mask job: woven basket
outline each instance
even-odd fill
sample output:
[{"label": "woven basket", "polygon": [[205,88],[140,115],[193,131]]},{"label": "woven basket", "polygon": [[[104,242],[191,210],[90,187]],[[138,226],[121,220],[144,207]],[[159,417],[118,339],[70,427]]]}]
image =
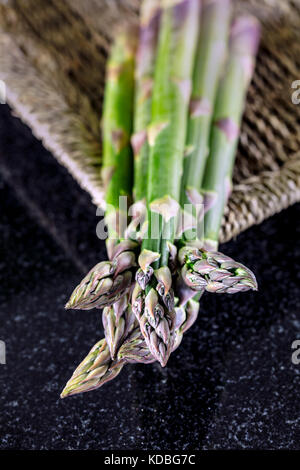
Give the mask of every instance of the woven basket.
[{"label": "woven basket", "polygon": [[[100,206],[103,196],[100,179],[101,147],[99,124],[105,75],[105,63],[110,43],[119,21],[136,21],[140,2],[135,0],[0,0],[0,79],[5,82],[7,101],[18,115],[29,125],[34,133],[53,154],[69,171],[82,187],[90,193],[95,204]],[[292,83],[300,77],[300,0],[246,0],[236,2],[236,9],[250,11],[262,21],[263,34],[254,78],[249,91],[237,159],[234,172],[234,188],[224,215],[220,237],[223,243],[252,225],[259,223],[266,218],[300,200],[300,106],[292,103]]]}]

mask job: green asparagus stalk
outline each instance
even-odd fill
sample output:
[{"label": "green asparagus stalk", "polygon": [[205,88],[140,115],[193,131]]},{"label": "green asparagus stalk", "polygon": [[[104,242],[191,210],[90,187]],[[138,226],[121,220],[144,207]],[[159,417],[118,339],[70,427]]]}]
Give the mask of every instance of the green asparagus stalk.
[{"label": "green asparagus stalk", "polygon": [[[199,229],[199,224],[203,218],[204,213],[203,204],[206,210],[211,202],[208,196],[204,201],[200,190],[206,161],[208,153],[209,137],[217,87],[225,59],[227,47],[229,24],[231,13],[231,0],[203,0],[202,7],[200,32],[193,75],[193,84],[189,110],[188,129],[187,133],[183,175],[181,186],[181,203],[183,211],[181,215],[182,222],[176,235],[182,237],[179,245],[191,245],[201,247],[203,243]],[[182,306],[195,297],[195,291],[185,284],[185,280],[181,274],[177,277],[177,295]],[[197,297],[198,302],[204,292],[204,288],[199,288]],[[192,216],[187,218],[188,213]],[[195,228],[198,229],[195,235]]]},{"label": "green asparagus stalk", "polygon": [[[150,155],[148,169],[148,188],[147,192],[148,214],[148,231],[147,238],[143,240],[142,251],[139,259],[140,269],[137,275],[137,280],[145,291],[138,294],[143,298],[140,310],[136,308],[135,312],[140,322],[142,331],[151,352],[164,367],[172,350],[174,339],[174,308],[173,293],[169,284],[171,273],[168,273],[168,242],[173,242],[179,211],[179,202],[188,106],[191,89],[191,76],[198,29],[200,0],[162,0],[162,15],[155,71],[152,105],[152,119],[148,129],[148,139],[150,147]],[[157,283],[151,274],[159,268],[164,268],[164,271],[159,273],[159,296],[156,291]],[[153,220],[158,221],[159,231],[153,234]],[[163,302],[160,298],[162,294]]]},{"label": "green asparagus stalk", "polygon": [[[62,393],[63,397],[98,388],[118,374],[126,363],[148,363],[158,360],[164,367],[171,352],[179,346],[184,332],[192,325],[198,315],[199,299],[204,291],[233,293],[257,288],[255,277],[247,268],[221,253],[208,251],[188,244],[179,250],[178,259],[181,269],[177,288],[180,301],[179,306],[174,307],[174,295],[172,287],[172,275],[168,265],[173,265],[177,254],[173,244],[179,209],[179,194],[168,190],[176,185],[160,179],[163,189],[159,195],[157,184],[151,189],[152,181],[149,176],[148,186],[149,222],[149,231],[151,235],[151,215],[159,213],[159,239],[144,240],[135,284],[131,299],[132,311],[128,302],[132,286],[132,276],[134,271],[136,243],[130,240],[123,240],[123,235],[116,231],[116,219],[120,223],[120,208],[112,206],[112,210],[108,214],[108,225],[110,236],[108,247],[111,260],[97,264],[72,294],[68,307],[86,309],[107,306],[102,313],[106,339],[99,341],[75,371]],[[165,64],[163,59],[170,44],[175,55],[183,41],[180,35],[183,17],[189,19],[187,29],[195,25],[189,16],[192,10],[196,13],[196,0],[164,0],[157,66],[166,66],[164,72],[156,70],[151,124],[148,128],[147,140],[142,143],[142,154],[135,156],[149,160],[149,143],[151,144],[149,167],[159,162],[159,149],[165,150],[168,143],[176,149],[182,142],[182,157],[184,142],[176,137],[172,138],[167,128],[178,129],[177,124],[184,121],[179,117],[180,99],[173,89],[168,96],[164,75],[168,73],[169,80],[175,77],[174,83],[180,83],[180,90],[186,90],[174,72],[182,70],[178,64],[174,65],[168,54],[169,65]],[[235,22],[232,29],[230,46],[239,58],[244,56],[254,23],[243,17]],[[224,195],[221,201],[210,208],[212,218],[226,200]],[[231,162],[227,167],[225,177],[231,174],[236,146],[232,147]],[[158,101],[158,93],[171,100],[166,100],[166,108],[157,102],[155,107],[155,97]],[[246,56],[244,64],[250,76],[251,62]],[[145,188],[140,188],[135,193],[145,198]],[[140,118],[146,126],[146,106]],[[226,134],[231,124],[225,123],[221,128]],[[172,36],[172,27],[176,23],[176,41]],[[171,167],[176,164],[166,151]],[[135,171],[141,174],[144,168],[142,164]],[[225,178],[223,172],[223,194],[225,194]],[[190,201],[192,192],[185,191]],[[168,114],[172,122],[163,120]],[[257,47],[253,35],[253,50]],[[241,38],[234,43],[235,34]],[[149,123],[149,102],[147,119]],[[134,322],[134,314],[139,322]],[[212,0],[211,9],[216,0]],[[218,246],[215,240],[214,249]]]},{"label": "green asparagus stalk", "polygon": [[231,174],[237,146],[246,93],[253,73],[260,33],[258,21],[251,16],[243,16],[236,19],[231,28],[229,54],[224,75],[218,91],[213,121],[210,144],[210,153],[207,163],[202,189],[205,194],[214,196],[214,207],[206,213],[204,221],[204,246],[209,250],[216,249],[223,212],[231,187]]},{"label": "green asparagus stalk", "polygon": [[[227,46],[229,24],[231,13],[231,0],[203,0],[199,45],[198,45],[194,69],[192,94],[190,104],[188,126],[182,183],[181,205],[190,204],[194,206],[204,203],[200,192],[206,160],[208,155],[209,137],[216,93],[219,80],[224,63]],[[203,217],[203,212],[197,213],[192,209],[193,216]],[[209,203],[209,199],[204,202],[206,207]]]},{"label": "green asparagus stalk", "polygon": [[229,192],[232,168],[239,134],[239,129],[247,88],[253,72],[255,55],[258,48],[259,28],[256,20],[249,16],[236,19],[231,28],[229,52],[224,77],[219,87],[214,115],[214,122],[211,134],[210,153],[205,172],[203,186],[206,199],[213,202],[206,213],[204,221],[204,249],[196,246],[189,246],[189,242],[179,253],[179,260],[182,267],[180,276],[177,285],[178,294],[182,304],[193,296],[193,290],[201,292],[234,293],[257,288],[255,276],[249,269],[221,253],[217,252],[220,223]]},{"label": "green asparagus stalk", "polygon": [[[135,67],[135,90],[134,123],[133,134],[131,138],[131,142],[134,153],[134,194],[135,204],[131,209],[133,217],[131,222],[126,230],[126,237],[133,238],[137,237],[140,229],[145,217],[146,207],[146,190],[145,179],[147,175],[147,171],[149,148],[147,137],[147,127],[150,122],[151,116],[151,101],[155,58],[158,35],[158,29],[160,17],[159,1],[145,0],[142,2],[139,33],[139,44],[136,56]],[[114,305],[105,308],[103,312],[103,322],[106,339],[110,349],[111,357],[114,359],[120,345],[127,334],[135,318],[130,306],[128,296],[123,296]]]},{"label": "green asparagus stalk", "polygon": [[108,228],[109,238],[117,241],[123,238],[123,232],[127,225],[127,213],[122,213],[120,206],[120,196],[124,196],[129,200],[131,196],[132,188],[133,157],[130,142],[133,123],[134,77],[134,70],[136,47],[136,34],[131,34],[127,31],[122,31],[117,35],[117,39],[113,45],[107,66],[107,77],[104,98],[102,126],[103,146],[103,164],[101,173],[105,191],[106,209],[105,218]]},{"label": "green asparagus stalk", "polygon": [[[136,264],[136,256],[134,252],[138,245],[135,241],[123,240],[125,229],[127,225],[127,205],[126,201],[130,199],[132,187],[132,152],[130,142],[130,137],[132,130],[132,122],[134,83],[134,63],[136,40],[135,32],[130,33],[126,31],[119,34],[112,48],[107,67],[107,78],[105,91],[103,117],[103,159],[102,178],[106,189],[106,209],[105,218],[108,230],[107,250],[111,261],[105,261],[94,266],[73,292],[65,308],[82,309],[101,308],[105,306],[110,306],[126,293],[131,285],[133,268]],[[125,198],[124,209],[120,201],[120,196]]]},{"label": "green asparagus stalk", "polygon": [[147,179],[149,152],[149,145],[147,135],[147,128],[151,120],[152,90],[153,90],[154,72],[158,35],[161,12],[159,0],[144,0],[141,7],[139,40],[139,43],[136,60],[135,77],[135,95],[134,118],[134,131],[131,140],[134,153],[134,182],[133,193],[135,202],[142,202],[146,204],[147,187],[145,183]]},{"label": "green asparagus stalk", "polygon": [[136,57],[135,76],[134,124],[131,142],[134,154],[134,184],[133,189],[134,203],[130,209],[131,222],[126,230],[126,235],[128,238],[135,239],[141,242],[143,235],[144,224],[147,212],[146,207],[147,185],[146,186],[149,154],[149,145],[147,131],[148,126],[151,120],[152,93],[154,77],[154,72],[159,26],[161,14],[160,0],[143,0],[141,7],[139,34],[139,43]]},{"label": "green asparagus stalk", "polygon": [[[199,12],[200,0],[162,0],[164,8],[160,33],[153,94],[152,119],[148,132],[151,149],[148,171],[148,202],[150,207],[148,220],[149,224],[148,238],[143,242],[143,247],[162,254],[159,265],[163,266],[167,264],[168,252],[166,245],[168,239],[172,240],[176,223],[176,219],[179,208],[179,200],[187,119],[188,106],[191,90],[191,78],[196,42],[198,34]],[[151,222],[157,220],[158,213],[161,226],[160,237],[151,238]]]},{"label": "green asparagus stalk", "polygon": [[[105,338],[96,343],[87,356],[76,369],[61,394],[61,398],[97,389],[107,382],[115,378],[121,371],[124,365],[128,363],[142,363],[149,364],[156,360],[149,350],[138,324],[136,323],[121,344],[117,355],[115,359],[111,359],[109,347]],[[176,308],[175,333],[175,340],[173,346],[173,351],[178,347],[182,339],[183,333],[192,326],[197,317],[198,311],[197,303],[191,300],[186,308]]]}]

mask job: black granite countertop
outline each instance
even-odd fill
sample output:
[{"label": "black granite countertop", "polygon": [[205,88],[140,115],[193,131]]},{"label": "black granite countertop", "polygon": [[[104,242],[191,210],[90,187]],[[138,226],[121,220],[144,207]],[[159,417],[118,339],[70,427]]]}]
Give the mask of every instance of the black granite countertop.
[{"label": "black granite countertop", "polygon": [[299,449],[300,426],[299,388],[300,366],[291,362],[291,343],[300,337],[300,320],[299,265],[300,205],[296,205],[242,234],[235,240],[221,247],[223,251],[249,266],[257,275],[260,292],[228,296],[204,295],[199,320],[184,338],[181,346],[171,357],[166,369],[156,365],[127,365],[117,379],[96,391],[60,401],[59,393],[75,367],[102,335],[100,312],[64,311],[64,303],[86,269],[105,256],[104,244],[97,239],[95,231],[99,219],[89,197],[19,121],[11,116],[8,107],[0,105],[0,339],[5,341],[7,350],[6,365],[0,364],[0,449],[124,449],[165,450],[232,449]]}]

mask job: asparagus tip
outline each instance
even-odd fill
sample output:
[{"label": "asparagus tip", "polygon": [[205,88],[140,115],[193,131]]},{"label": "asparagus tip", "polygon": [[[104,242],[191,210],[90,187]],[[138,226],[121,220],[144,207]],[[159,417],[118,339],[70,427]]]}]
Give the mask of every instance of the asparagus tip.
[{"label": "asparagus tip", "polygon": [[68,393],[64,388],[60,395],[61,400],[62,399],[67,397],[68,395]]}]

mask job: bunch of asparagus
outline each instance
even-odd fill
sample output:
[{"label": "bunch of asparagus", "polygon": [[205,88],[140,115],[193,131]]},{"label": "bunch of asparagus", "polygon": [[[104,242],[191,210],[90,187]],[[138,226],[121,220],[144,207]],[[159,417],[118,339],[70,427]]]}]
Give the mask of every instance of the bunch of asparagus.
[{"label": "bunch of asparagus", "polygon": [[[107,248],[109,260],[100,262],[86,276],[73,292],[66,308],[88,310],[93,308],[102,309],[105,338],[98,342],[75,371],[62,392],[63,397],[95,389],[117,376],[126,363],[150,363],[158,360],[164,368],[170,355],[179,345],[184,334],[196,320],[199,309],[199,300],[205,291],[216,293],[234,293],[258,288],[255,277],[249,269],[218,251],[218,238],[223,211],[230,193],[232,172],[247,89],[252,76],[259,39],[259,25],[253,17],[245,16],[232,19],[230,0],[144,0],[142,4],[138,40],[133,31],[118,34],[108,62],[103,118],[103,162],[102,175],[106,190],[106,223],[108,230]],[[129,221],[126,207],[133,197]]]}]

